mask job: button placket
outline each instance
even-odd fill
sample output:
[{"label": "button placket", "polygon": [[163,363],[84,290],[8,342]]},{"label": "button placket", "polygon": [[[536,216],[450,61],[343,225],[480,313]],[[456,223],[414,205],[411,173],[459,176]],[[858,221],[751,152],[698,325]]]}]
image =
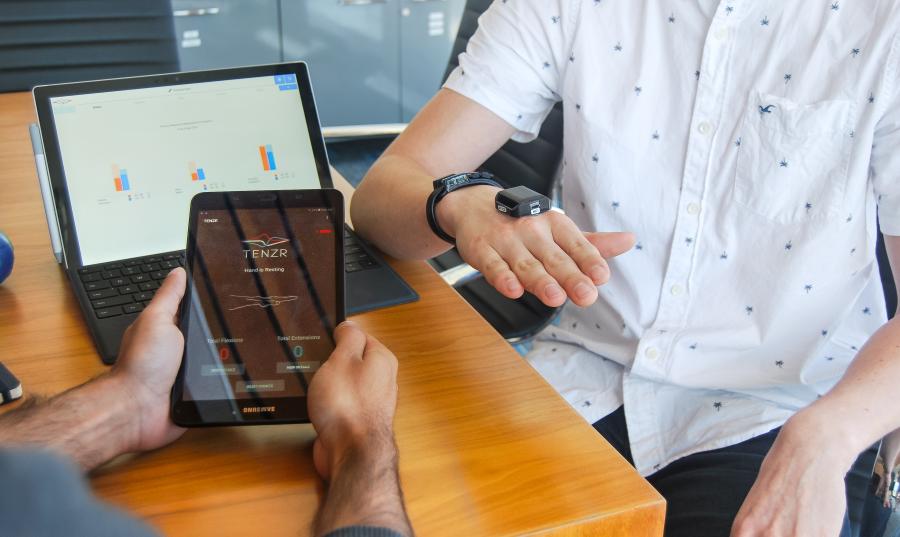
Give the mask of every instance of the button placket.
[{"label": "button placket", "polygon": [[[724,6],[720,6],[720,16],[715,18],[704,46],[702,71],[705,75],[698,83],[692,120],[693,128],[689,137],[685,168],[679,204],[684,210],[677,213],[669,261],[663,280],[663,292],[660,297],[656,320],[648,330],[642,358],[657,367],[663,356],[667,356],[669,343],[682,325],[687,314],[689,301],[688,285],[699,243],[701,203],[703,199],[711,154],[715,145],[717,129],[714,119],[720,116],[727,78],[727,67],[733,45],[731,37],[735,34],[730,25],[733,21],[726,22],[722,17]],[[667,337],[658,337],[663,332]]]}]

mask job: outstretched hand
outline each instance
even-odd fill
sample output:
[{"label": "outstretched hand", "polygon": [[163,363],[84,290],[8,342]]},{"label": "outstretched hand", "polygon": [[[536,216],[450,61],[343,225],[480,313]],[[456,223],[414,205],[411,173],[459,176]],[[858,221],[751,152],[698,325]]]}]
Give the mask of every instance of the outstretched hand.
[{"label": "outstretched hand", "polygon": [[598,297],[597,287],[607,282],[611,275],[607,260],[630,250],[634,243],[634,236],[630,233],[616,232],[582,232],[570,218],[554,210],[534,217],[512,218],[497,212],[493,201],[498,189],[490,186],[474,186],[457,191],[443,199],[437,207],[439,224],[456,239],[458,251],[465,261],[484,274],[487,281],[499,292],[509,298],[520,298],[527,289],[545,304],[552,307],[561,306],[568,298],[581,307],[592,305]]}]

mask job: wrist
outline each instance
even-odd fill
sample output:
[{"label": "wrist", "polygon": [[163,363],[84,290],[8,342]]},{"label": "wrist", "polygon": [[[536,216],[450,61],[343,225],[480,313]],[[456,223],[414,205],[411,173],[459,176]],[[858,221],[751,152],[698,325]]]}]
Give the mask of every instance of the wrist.
[{"label": "wrist", "polygon": [[[60,419],[64,417],[66,425],[56,430],[49,429],[36,435],[47,434],[46,445],[74,459],[86,470],[90,470],[120,455],[131,451],[134,444],[134,422],[140,419],[134,413],[117,380],[111,374],[105,374],[81,386],[55,397],[43,406],[43,410]],[[35,415],[32,420],[39,422],[45,419]],[[38,438],[36,443],[45,443]]]},{"label": "wrist", "polygon": [[403,535],[413,535],[404,507],[397,466],[397,453],[391,430],[373,431],[346,444],[346,449],[332,470],[325,501],[317,517],[316,534],[323,535],[340,528],[351,526],[369,526],[389,528]]},{"label": "wrist", "polygon": [[800,411],[787,421],[782,430],[786,437],[802,449],[807,449],[813,451],[812,456],[816,458],[824,458],[843,471],[848,471],[860,453],[865,449],[866,445],[860,445],[858,433],[849,421],[844,419],[840,416],[829,413],[826,408],[812,405]]},{"label": "wrist", "polygon": [[471,213],[473,209],[482,209],[486,207],[494,211],[494,196],[502,189],[488,185],[473,185],[449,193],[438,202],[435,208],[436,219],[441,228],[451,236],[457,237],[458,225],[462,217]]},{"label": "wrist", "polygon": [[142,411],[136,391],[130,384],[127,378],[112,372],[95,380],[92,384],[92,388],[106,396],[112,395],[114,399],[109,405],[107,418],[111,424],[115,424],[115,434],[111,435],[110,444],[114,456],[139,450],[141,438],[141,427]]},{"label": "wrist", "polygon": [[358,428],[360,429],[347,428],[341,433],[336,435],[337,439],[331,451],[331,457],[332,481],[346,468],[352,468],[361,461],[374,466],[379,466],[396,460],[397,453],[391,428]]}]

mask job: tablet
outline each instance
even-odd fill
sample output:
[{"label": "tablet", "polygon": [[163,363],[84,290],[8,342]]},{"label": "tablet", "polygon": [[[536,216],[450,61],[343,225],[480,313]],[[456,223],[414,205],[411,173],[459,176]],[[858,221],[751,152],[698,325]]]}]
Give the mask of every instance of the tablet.
[{"label": "tablet", "polygon": [[344,318],[343,219],[343,198],[337,190],[294,190],[199,193],[191,201],[186,259],[187,287],[180,313],[180,325],[185,341],[183,360],[172,392],[172,419],[179,426],[235,425],[308,422],[306,395],[311,378],[334,349],[333,330]]}]

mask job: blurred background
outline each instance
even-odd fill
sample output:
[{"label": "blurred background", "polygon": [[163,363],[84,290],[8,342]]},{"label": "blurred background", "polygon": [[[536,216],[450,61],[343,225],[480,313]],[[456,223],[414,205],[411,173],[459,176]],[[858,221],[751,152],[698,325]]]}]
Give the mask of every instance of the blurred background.
[{"label": "blurred background", "polygon": [[36,84],[302,60],[309,64],[320,119],[326,134],[332,163],[354,184],[400,130],[440,87],[465,7],[465,0],[39,0],[18,1],[0,0],[0,91],[26,91]]}]

